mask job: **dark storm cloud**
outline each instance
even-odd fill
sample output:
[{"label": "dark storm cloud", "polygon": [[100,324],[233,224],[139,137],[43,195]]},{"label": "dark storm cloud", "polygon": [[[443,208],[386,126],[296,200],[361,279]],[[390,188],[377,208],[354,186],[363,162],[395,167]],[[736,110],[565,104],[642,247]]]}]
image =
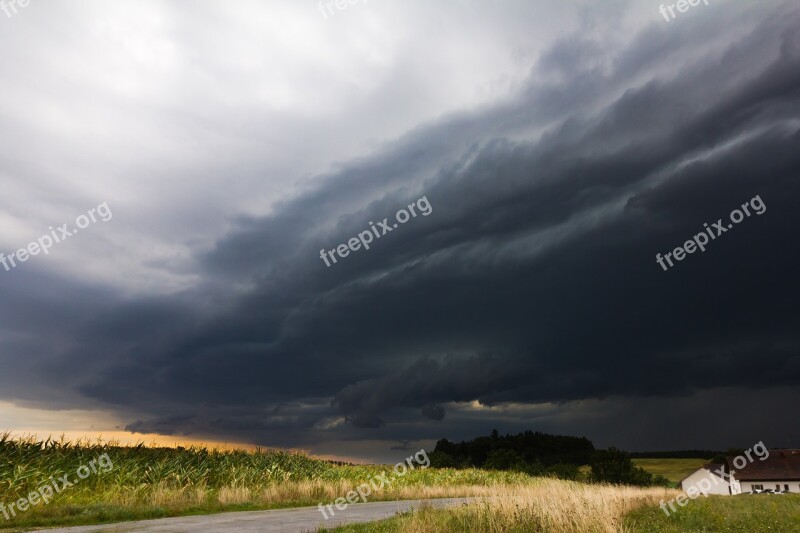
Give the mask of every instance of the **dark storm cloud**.
[{"label": "dark storm cloud", "polygon": [[[49,306],[47,295],[24,294],[4,275],[0,291],[22,314],[8,315],[8,323],[23,327],[25,314],[55,309],[64,322],[41,341],[4,336],[3,345],[33,353],[25,367],[70,391],[88,405],[111,405],[131,420],[128,430],[235,438],[276,445],[295,445],[362,438],[367,427],[389,440],[439,437],[441,423],[460,431],[473,421],[445,414],[448,403],[480,401],[483,405],[613,398],[669,398],[724,387],[755,389],[796,386],[800,379],[796,267],[800,161],[800,45],[797,35],[800,13],[787,3],[743,12],[763,18],[743,40],[681,60],[673,73],[652,74],[652,64],[702,44],[710,28],[694,25],[694,32],[651,27],[604,67],[594,42],[563,41],[539,59],[528,87],[517,100],[419,128],[373,154],[318,179],[309,190],[279,204],[268,217],[239,219],[235,230],[201,258],[205,278],[200,287],[175,296],[126,302],[112,294],[76,309],[67,289]],[[656,252],[663,255],[758,194],[767,206],[765,215],[751,217],[666,273],[655,262]],[[433,213],[413,220],[327,269],[318,251],[332,248],[424,195],[429,199]],[[39,359],[49,342],[59,356]]]},{"label": "dark storm cloud", "polygon": [[445,411],[443,407],[438,405],[427,405],[422,408],[421,412],[424,416],[433,420],[443,420],[445,416]]},{"label": "dark storm cloud", "polygon": [[430,401],[470,401],[493,387],[513,385],[513,376],[505,369],[503,360],[489,357],[478,357],[466,359],[447,358],[443,365],[429,359],[420,360],[398,374],[376,379],[371,379],[348,386],[336,394],[334,402],[343,413],[353,414],[351,421],[356,427],[375,427],[382,424],[379,415],[395,406],[408,406],[419,407],[423,416],[435,420],[442,420],[446,414],[440,405],[431,405]]},{"label": "dark storm cloud", "polygon": [[390,450],[403,451],[410,451],[412,447],[411,446],[411,441],[409,440],[403,440],[400,445],[394,446],[391,447]]}]

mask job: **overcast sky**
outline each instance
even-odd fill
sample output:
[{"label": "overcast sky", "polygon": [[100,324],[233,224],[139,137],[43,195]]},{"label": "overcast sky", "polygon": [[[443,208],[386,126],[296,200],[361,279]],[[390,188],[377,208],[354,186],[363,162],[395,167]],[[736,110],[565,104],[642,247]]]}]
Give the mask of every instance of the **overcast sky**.
[{"label": "overcast sky", "polygon": [[[762,440],[769,446],[800,446],[800,434],[791,433],[800,396],[799,234],[800,213],[800,9],[794,0],[703,2],[667,22],[656,1],[470,0],[370,0],[327,11],[312,0],[211,2],[75,0],[33,0],[0,21],[0,250],[7,256],[105,202],[111,215],[0,275],[0,430],[117,432],[306,449],[317,454],[395,462],[403,450],[487,434],[535,430],[586,436],[597,444],[635,450],[747,447]],[[765,206],[665,272],[655,260],[758,195]],[[328,267],[320,256],[424,196],[432,208]]]}]

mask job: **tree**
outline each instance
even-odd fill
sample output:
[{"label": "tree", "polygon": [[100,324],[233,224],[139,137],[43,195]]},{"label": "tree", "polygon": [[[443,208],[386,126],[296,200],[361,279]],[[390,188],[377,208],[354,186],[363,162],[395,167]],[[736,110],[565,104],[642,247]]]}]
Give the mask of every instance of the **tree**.
[{"label": "tree", "polygon": [[429,454],[430,462],[430,466],[436,468],[459,468],[460,466],[456,460],[451,456],[447,454],[440,451],[434,451]]},{"label": "tree", "polygon": [[496,470],[522,470],[525,466],[525,460],[516,451],[509,449],[498,449],[490,452],[483,466],[485,469]]},{"label": "tree", "polygon": [[562,479],[575,480],[579,478],[580,474],[579,466],[574,464],[564,463],[557,463],[547,467],[544,471],[544,473]]},{"label": "tree", "polygon": [[591,470],[591,477],[593,481],[598,482],[644,486],[648,486],[654,484],[654,479],[653,475],[640,468],[634,466],[628,454],[613,447],[606,450],[602,450],[595,452],[590,462]]}]

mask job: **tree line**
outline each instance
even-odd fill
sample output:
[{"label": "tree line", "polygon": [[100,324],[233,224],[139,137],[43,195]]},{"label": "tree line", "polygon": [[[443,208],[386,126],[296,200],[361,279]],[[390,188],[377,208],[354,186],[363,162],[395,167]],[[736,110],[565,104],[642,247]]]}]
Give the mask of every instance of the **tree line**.
[{"label": "tree line", "polygon": [[445,468],[479,468],[491,470],[509,470],[522,472],[536,476],[547,475],[567,479],[646,486],[653,485],[668,485],[668,481],[661,476],[655,476],[636,466],[632,463],[630,454],[615,448],[597,450],[589,439],[582,437],[555,435],[529,431],[514,435],[501,435],[494,429],[490,435],[456,443],[443,439],[438,441],[434,450],[430,455],[431,466]]}]

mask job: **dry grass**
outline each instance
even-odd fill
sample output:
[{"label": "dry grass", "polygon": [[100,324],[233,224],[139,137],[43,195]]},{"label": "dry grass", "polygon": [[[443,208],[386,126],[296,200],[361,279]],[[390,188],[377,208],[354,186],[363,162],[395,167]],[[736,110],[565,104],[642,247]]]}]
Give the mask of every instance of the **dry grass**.
[{"label": "dry grass", "polygon": [[[593,485],[543,478],[539,483],[494,487],[491,495],[482,497],[472,505],[441,511],[427,510],[402,517],[375,531],[419,533],[480,531],[490,533],[523,532],[574,533],[624,533],[623,519],[626,514],[643,506],[658,504],[659,500],[673,497],[679,493],[673,489],[624,487],[607,485]],[[358,527],[346,531],[362,531]]]},{"label": "dry grass", "polygon": [[[269,508],[297,502],[298,505],[331,502],[345,495],[356,488],[357,483],[345,480],[337,481],[311,481],[289,482],[260,489],[249,487],[225,486],[215,491],[202,487],[192,487],[170,488],[161,483],[147,493],[143,502],[131,492],[123,492],[116,494],[104,502],[125,506],[144,503],[148,505],[172,509],[200,506],[215,502],[224,506],[239,506],[244,505]],[[409,485],[387,488],[372,493],[369,497],[369,501],[463,497],[489,497],[498,492],[499,485],[464,485],[442,486]]]},{"label": "dry grass", "polygon": [[642,506],[657,504],[659,500],[677,495],[677,491],[660,488],[643,488],[602,485],[591,485],[555,480],[545,480],[540,485],[531,486],[504,487],[483,502],[475,511],[480,514],[480,521],[490,526],[485,531],[503,532],[517,526],[532,525],[539,530],[563,533],[616,533],[620,531],[623,518],[628,513]]},{"label": "dry grass", "polygon": [[[222,487],[216,496],[220,504],[240,504],[267,505],[302,501],[327,503],[342,497],[356,488],[357,484],[343,480],[338,481],[317,481],[291,482],[273,486],[258,491],[245,487]],[[497,492],[497,485],[470,485],[436,486],[413,485],[409,486],[389,487],[372,493],[369,497],[369,501],[463,497],[488,497]],[[176,500],[186,496],[182,491],[174,491]],[[189,497],[185,503],[192,503]]]}]

